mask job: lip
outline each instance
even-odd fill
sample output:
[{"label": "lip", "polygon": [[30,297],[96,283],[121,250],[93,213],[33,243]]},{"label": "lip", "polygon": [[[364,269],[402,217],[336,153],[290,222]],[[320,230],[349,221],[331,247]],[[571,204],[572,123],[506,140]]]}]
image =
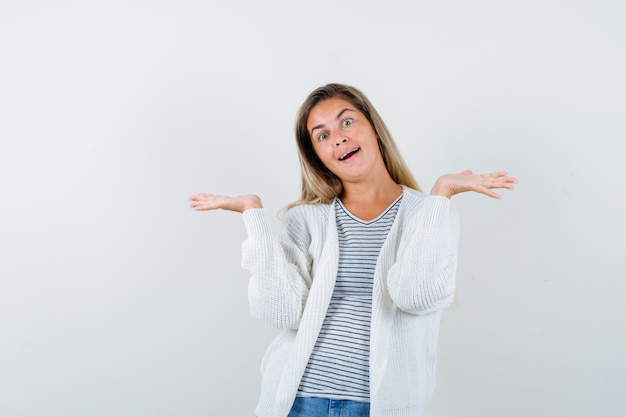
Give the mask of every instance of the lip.
[{"label": "lip", "polygon": [[346,160],[346,158],[360,151],[360,147],[355,147],[350,149],[341,155],[338,159],[338,160],[342,162]]}]

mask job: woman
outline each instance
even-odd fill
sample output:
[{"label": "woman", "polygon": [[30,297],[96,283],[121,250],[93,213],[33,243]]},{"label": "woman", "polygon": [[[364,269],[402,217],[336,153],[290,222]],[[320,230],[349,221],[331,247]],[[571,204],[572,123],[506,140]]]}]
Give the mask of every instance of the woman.
[{"label": "woman", "polygon": [[453,195],[470,190],[500,199],[494,188],[512,189],[516,180],[503,172],[476,175],[469,171],[439,177],[429,195],[422,193],[403,160],[386,126],[367,98],[354,87],[330,83],[312,92],[302,105],[297,121],[296,133],[302,170],[302,196],[286,212],[280,237],[274,237],[259,197],[254,195],[231,197],[203,194],[191,196],[191,207],[197,210],[223,209],[242,212],[248,235],[243,247],[242,265],[251,272],[249,298],[252,315],[284,331],[268,348],[262,363],[263,374],[261,396],[256,412],[257,417],[341,416],[404,417],[421,417],[433,393],[436,349],[441,312],[454,298],[458,234],[457,216],[449,201]]}]

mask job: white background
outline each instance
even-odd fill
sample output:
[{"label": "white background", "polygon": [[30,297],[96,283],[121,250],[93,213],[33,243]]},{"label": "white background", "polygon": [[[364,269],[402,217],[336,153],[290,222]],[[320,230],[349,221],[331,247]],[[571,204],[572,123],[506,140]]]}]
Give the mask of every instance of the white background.
[{"label": "white background", "polygon": [[520,180],[516,192],[503,192],[502,202],[471,194],[454,197],[462,222],[457,301],[444,315],[439,352],[438,384],[428,416],[623,416],[626,339],[624,321],[626,209],[622,166],[626,133],[626,3],[620,0],[428,1],[108,1],[1,1],[0,19],[0,417],[167,416],[252,416],[258,393],[260,358],[275,332],[248,316],[247,275],[240,267],[240,245],[246,235],[239,215],[225,212],[195,213],[188,208],[187,196],[200,191],[229,194],[258,193],[272,215],[299,196],[299,170],[292,131],[298,106],[318,85],[337,81],[357,86],[367,94],[387,122],[418,181],[427,192],[438,175],[470,168],[478,172],[505,169]]}]

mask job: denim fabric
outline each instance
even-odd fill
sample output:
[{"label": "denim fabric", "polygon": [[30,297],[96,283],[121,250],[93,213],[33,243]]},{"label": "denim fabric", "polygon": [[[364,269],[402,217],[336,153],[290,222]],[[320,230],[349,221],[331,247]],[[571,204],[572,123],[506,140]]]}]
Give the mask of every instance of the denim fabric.
[{"label": "denim fabric", "polygon": [[370,404],[368,403],[345,400],[335,400],[318,398],[302,397],[296,397],[296,398],[288,417],[369,417]]}]

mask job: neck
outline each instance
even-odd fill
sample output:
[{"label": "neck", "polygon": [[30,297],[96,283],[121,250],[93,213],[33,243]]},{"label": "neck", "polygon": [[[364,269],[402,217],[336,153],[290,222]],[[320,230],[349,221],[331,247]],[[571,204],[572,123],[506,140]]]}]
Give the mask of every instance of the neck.
[{"label": "neck", "polygon": [[396,200],[402,193],[402,187],[394,182],[385,169],[386,176],[374,177],[377,181],[373,181],[353,183],[344,181],[344,192],[341,197],[342,204],[354,215],[363,220],[368,221],[376,218]]},{"label": "neck", "polygon": [[375,204],[379,202],[385,203],[395,200],[402,192],[402,187],[394,181],[385,170],[386,175],[376,176],[368,181],[353,182],[343,181],[343,192],[341,196],[342,202],[350,204]]}]

